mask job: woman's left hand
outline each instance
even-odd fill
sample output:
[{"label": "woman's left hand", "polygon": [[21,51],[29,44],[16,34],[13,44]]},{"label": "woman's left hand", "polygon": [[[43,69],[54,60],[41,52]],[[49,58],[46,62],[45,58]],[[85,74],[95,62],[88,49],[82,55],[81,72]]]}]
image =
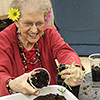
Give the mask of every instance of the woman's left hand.
[{"label": "woman's left hand", "polygon": [[68,85],[72,86],[73,87],[81,84],[82,83],[84,78],[83,79],[84,76],[83,71],[78,67],[73,67],[66,69],[62,71],[60,71],[62,72],[57,74],[61,75],[61,78],[66,80],[63,81]]}]

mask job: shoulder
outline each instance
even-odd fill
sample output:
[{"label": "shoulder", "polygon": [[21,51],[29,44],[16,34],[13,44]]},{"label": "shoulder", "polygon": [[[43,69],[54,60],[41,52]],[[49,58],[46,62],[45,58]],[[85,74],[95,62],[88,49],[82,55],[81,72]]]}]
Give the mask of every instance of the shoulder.
[{"label": "shoulder", "polygon": [[10,46],[14,44],[18,41],[15,40],[17,39],[16,28],[15,24],[12,24],[6,28],[2,31],[0,33],[0,48],[1,48],[5,49],[6,47],[6,49],[12,47]]},{"label": "shoulder", "polygon": [[16,25],[14,23],[12,24],[7,27],[2,31],[0,33],[0,38],[4,38],[12,40],[12,39],[16,37]]},{"label": "shoulder", "polygon": [[2,31],[1,30],[0,35],[2,33],[3,34],[7,32],[8,33],[12,33],[16,31],[16,26],[14,22],[13,24],[12,24],[7,27]]},{"label": "shoulder", "polygon": [[51,27],[50,25],[46,25],[44,29],[44,32],[46,36],[53,38],[61,38],[61,34],[58,32],[56,27]]},{"label": "shoulder", "polygon": [[56,28],[57,27],[51,27],[50,25],[46,25],[44,29],[44,32],[53,32],[57,31]]},{"label": "shoulder", "polygon": [[51,27],[50,25],[46,25],[44,29],[45,36],[53,37],[57,36],[61,36],[57,30],[56,27]]}]

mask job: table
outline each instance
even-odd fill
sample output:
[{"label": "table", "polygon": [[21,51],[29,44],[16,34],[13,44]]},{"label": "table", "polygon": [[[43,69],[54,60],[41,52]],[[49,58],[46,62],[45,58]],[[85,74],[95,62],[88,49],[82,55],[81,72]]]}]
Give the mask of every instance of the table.
[{"label": "table", "polygon": [[[92,72],[86,74],[86,80],[87,82],[86,83],[84,82],[81,84],[79,92],[79,100],[100,100],[100,84],[98,85],[94,85],[93,80],[92,82],[92,77],[91,73]],[[97,82],[96,81],[96,83],[97,83]],[[100,82],[99,81],[99,83],[100,83]]]}]

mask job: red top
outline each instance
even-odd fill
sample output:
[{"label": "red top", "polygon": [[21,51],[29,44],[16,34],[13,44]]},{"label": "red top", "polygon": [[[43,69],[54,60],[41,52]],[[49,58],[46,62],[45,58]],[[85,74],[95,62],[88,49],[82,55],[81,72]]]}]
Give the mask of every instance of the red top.
[{"label": "red top", "polygon": [[[32,49],[28,51],[24,48],[24,52],[27,59],[27,61],[32,62],[34,63],[37,59],[37,57],[35,51],[35,47],[32,48]],[[28,72],[29,72],[33,70],[34,68],[39,67],[39,66],[40,65],[38,61],[37,63],[33,65],[34,64],[31,64],[27,63],[27,68],[28,66],[27,71]],[[23,62],[23,61],[22,60],[22,62]]]},{"label": "red top", "polygon": [[[51,76],[51,83],[49,84],[57,84],[56,79],[56,70],[57,66],[55,62],[55,58],[56,59],[62,64],[70,64],[72,63],[71,60],[74,60],[70,57],[73,57],[75,62],[78,64],[82,65],[80,60],[78,56],[75,52],[68,44],[63,41],[63,39],[58,32],[55,27],[52,27],[48,25],[47,24],[44,30],[44,36],[41,37],[38,42],[38,46],[40,53],[40,59],[42,63],[42,66],[48,70]],[[25,70],[23,70],[24,66],[22,62],[22,60],[20,56],[17,40],[16,26],[17,25],[13,24],[11,25],[1,32],[0,33],[0,96],[8,95],[9,93],[6,87],[6,81],[10,78],[15,78],[25,73]],[[27,58],[31,58],[31,60],[35,60],[34,57],[35,56],[34,51],[34,47],[32,50],[28,51],[24,50],[26,53]],[[28,67],[28,72],[32,70],[37,67],[38,67],[38,64],[37,64],[34,66],[33,66],[29,64]]]}]

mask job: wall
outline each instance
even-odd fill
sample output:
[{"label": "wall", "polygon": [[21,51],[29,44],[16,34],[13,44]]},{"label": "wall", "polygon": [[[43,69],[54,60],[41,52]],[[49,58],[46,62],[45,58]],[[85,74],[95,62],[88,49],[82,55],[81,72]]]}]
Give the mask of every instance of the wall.
[{"label": "wall", "polygon": [[[12,0],[0,0],[0,19],[6,19],[7,17],[7,13],[9,12],[9,8],[11,7],[9,7]],[[54,26],[54,22],[53,24],[54,20],[54,15],[51,20],[51,21],[48,22],[49,25]]]},{"label": "wall", "polygon": [[9,10],[9,6],[12,0],[0,0],[0,16],[7,14]]}]

